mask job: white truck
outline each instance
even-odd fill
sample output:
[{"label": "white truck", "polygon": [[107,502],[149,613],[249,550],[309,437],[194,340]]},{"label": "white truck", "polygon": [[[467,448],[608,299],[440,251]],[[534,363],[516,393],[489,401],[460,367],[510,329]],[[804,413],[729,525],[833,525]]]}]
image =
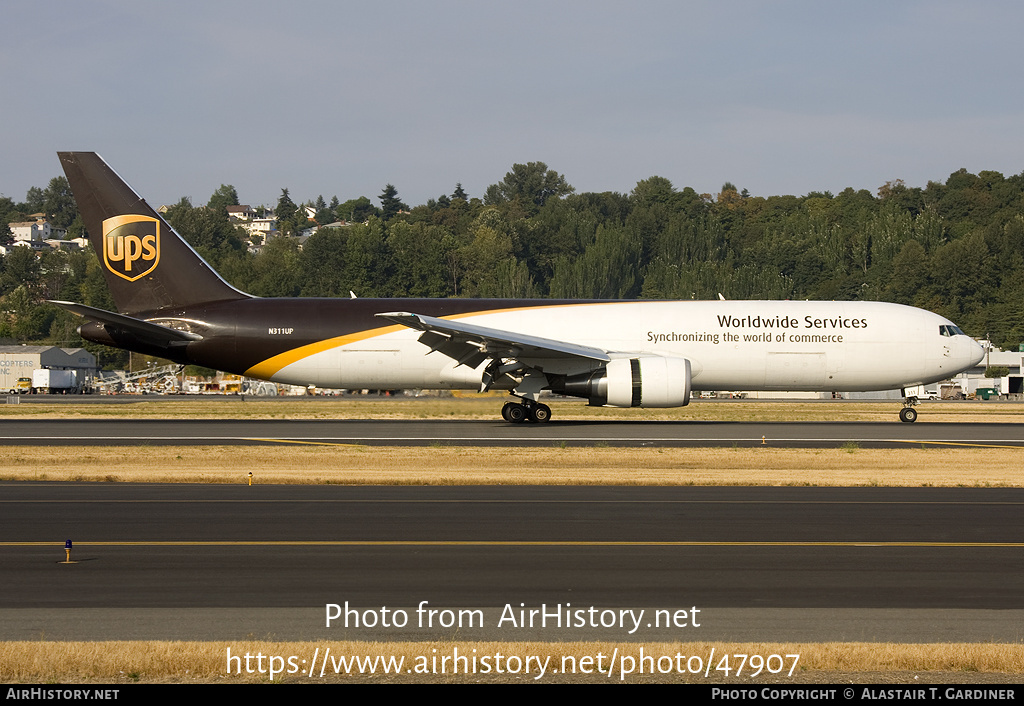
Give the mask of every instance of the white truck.
[{"label": "white truck", "polygon": [[77,371],[62,369],[37,369],[33,371],[32,382],[33,391],[38,394],[66,394],[78,392]]},{"label": "white truck", "polygon": [[905,388],[905,394],[909,397],[917,397],[919,401],[934,400],[938,400],[940,396],[938,387],[933,384],[928,386],[921,385]]}]

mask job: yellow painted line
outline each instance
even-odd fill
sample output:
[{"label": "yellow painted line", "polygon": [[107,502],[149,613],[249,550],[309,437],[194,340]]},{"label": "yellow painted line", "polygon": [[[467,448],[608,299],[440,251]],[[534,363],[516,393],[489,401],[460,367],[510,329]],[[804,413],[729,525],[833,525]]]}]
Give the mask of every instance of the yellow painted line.
[{"label": "yellow painted line", "polygon": [[924,444],[940,446],[954,446],[978,448],[992,448],[1013,449],[1022,450],[1024,446],[1016,445],[1006,445],[984,444],[961,442],[935,441],[930,441],[920,440],[922,441],[894,439],[893,443],[920,444]]},{"label": "yellow painted line", "polygon": [[[484,546],[497,547],[506,546],[529,547],[764,547],[925,548],[1024,548],[1024,542],[922,542],[812,541],[528,541],[506,540],[310,540],[226,541],[76,541],[75,547],[192,547],[261,546],[270,547],[315,546],[355,547],[370,546],[390,547],[409,546]],[[63,542],[0,542],[0,547],[64,547]]]},{"label": "yellow painted line", "polygon": [[285,444],[328,446],[362,448],[366,445],[353,443],[329,442],[310,441],[269,438],[247,438],[246,441],[265,442],[271,442]]}]

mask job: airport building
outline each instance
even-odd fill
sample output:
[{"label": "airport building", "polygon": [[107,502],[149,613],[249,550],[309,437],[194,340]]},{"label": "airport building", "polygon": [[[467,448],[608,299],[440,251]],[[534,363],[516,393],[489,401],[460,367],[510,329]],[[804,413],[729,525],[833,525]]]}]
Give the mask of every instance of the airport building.
[{"label": "airport building", "polygon": [[[1012,351],[1001,351],[990,347],[986,341],[980,341],[986,349],[986,357],[979,365],[963,374],[967,381],[967,391],[976,393],[979,388],[991,388],[999,395],[1020,399],[1024,396],[1024,350]],[[985,377],[985,371],[991,369],[1005,369],[1005,374],[992,378]]]},{"label": "airport building", "polygon": [[0,394],[23,393],[28,392],[24,384],[25,379],[31,380],[37,370],[72,371],[73,375],[63,377],[74,381],[70,387],[61,387],[62,391],[81,391],[95,375],[97,371],[96,357],[83,348],[63,348],[51,346],[8,345],[0,347]]}]

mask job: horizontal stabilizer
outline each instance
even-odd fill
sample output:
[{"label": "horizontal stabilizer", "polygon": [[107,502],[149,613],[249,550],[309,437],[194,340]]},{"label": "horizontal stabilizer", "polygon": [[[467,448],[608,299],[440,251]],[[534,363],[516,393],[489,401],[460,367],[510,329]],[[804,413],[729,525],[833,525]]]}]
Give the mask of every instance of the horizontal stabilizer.
[{"label": "horizontal stabilizer", "polygon": [[72,302],[50,300],[50,303],[95,322],[129,332],[141,339],[164,345],[174,342],[185,342],[198,341],[204,339],[201,335],[186,331],[182,331],[163,326],[132,317]]}]

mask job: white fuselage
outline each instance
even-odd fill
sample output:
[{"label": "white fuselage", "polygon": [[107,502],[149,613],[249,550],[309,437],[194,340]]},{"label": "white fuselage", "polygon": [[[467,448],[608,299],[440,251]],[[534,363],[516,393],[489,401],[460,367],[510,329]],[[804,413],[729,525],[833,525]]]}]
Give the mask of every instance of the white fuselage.
[{"label": "white fuselage", "polygon": [[[966,335],[948,335],[949,320],[921,309],[879,302],[735,301],[640,301],[566,304],[462,315],[449,318],[484,327],[602,349],[615,357],[656,356],[686,358],[691,362],[693,390],[861,391],[891,389],[947,379],[982,360],[982,348]],[[383,325],[368,336],[307,355],[277,370],[271,380],[336,388],[479,388],[483,367],[461,366],[441,352],[432,352],[418,340],[419,332],[404,327]],[[556,358],[538,362],[545,373],[572,375],[600,367],[596,362],[577,359]]]}]

